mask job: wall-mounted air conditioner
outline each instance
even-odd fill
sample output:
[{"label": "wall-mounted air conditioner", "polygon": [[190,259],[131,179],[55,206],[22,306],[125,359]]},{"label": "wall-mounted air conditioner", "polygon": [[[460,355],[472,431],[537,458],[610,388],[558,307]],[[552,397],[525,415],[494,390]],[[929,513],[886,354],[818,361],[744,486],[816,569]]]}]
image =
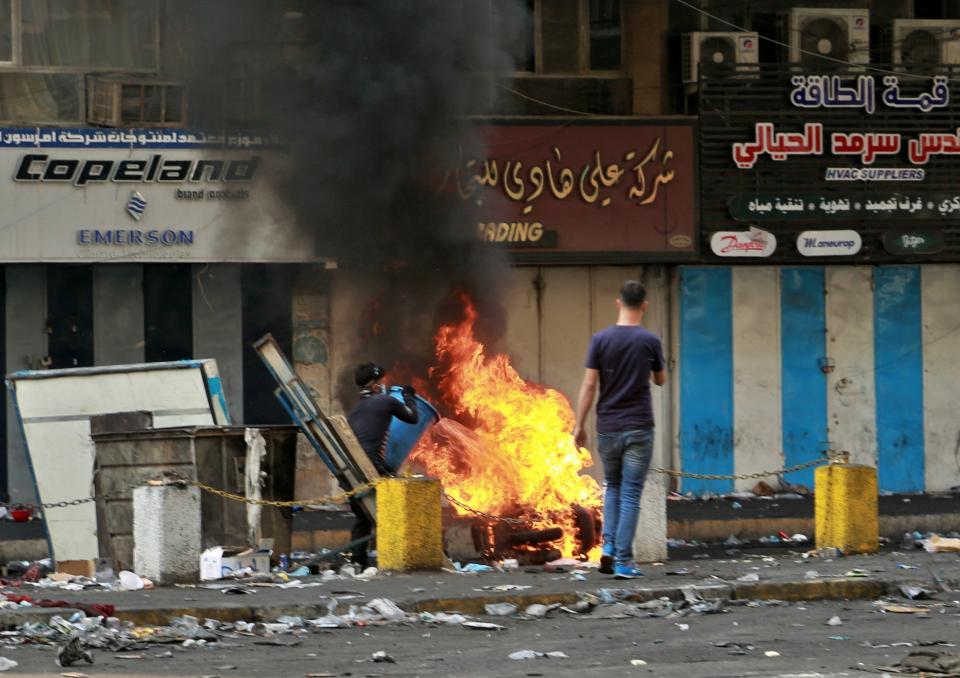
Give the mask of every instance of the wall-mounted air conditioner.
[{"label": "wall-mounted air conditioner", "polygon": [[182,127],[186,125],[187,103],[187,87],[182,83],[121,75],[87,76],[87,123],[112,127]]},{"label": "wall-mounted air conditioner", "polygon": [[960,20],[933,20],[897,19],[893,21],[892,37],[892,60],[899,70],[910,72],[922,72],[934,70],[938,65],[953,65],[960,64]]},{"label": "wall-mounted air conditioner", "polygon": [[719,78],[733,77],[740,78],[756,78],[759,70],[749,64],[758,64],[758,34],[754,32],[691,32],[683,35],[682,52],[683,82],[687,84],[697,84],[700,73],[706,77]]},{"label": "wall-mounted air conditioner", "polygon": [[838,73],[846,72],[863,73],[862,65],[869,63],[870,32],[869,9],[800,8],[789,9],[781,18],[781,38],[789,45],[788,56],[789,63],[805,65],[811,71]]}]

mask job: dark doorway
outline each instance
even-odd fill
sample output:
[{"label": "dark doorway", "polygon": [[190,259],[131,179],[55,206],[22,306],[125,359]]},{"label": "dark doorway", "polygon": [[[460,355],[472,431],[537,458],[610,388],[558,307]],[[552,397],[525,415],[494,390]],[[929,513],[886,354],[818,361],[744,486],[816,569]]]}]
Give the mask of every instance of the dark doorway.
[{"label": "dark doorway", "polygon": [[193,358],[192,268],[191,264],[146,264],[143,269],[144,329],[145,348],[144,353],[146,362],[159,362]]},{"label": "dark doorway", "polygon": [[47,322],[49,366],[54,369],[92,366],[94,362],[93,341],[93,304],[92,267],[84,265],[51,265],[46,267]]},{"label": "dark doorway", "polygon": [[291,420],[274,395],[276,384],[253,349],[252,344],[265,334],[271,333],[288,358],[292,360],[292,300],[297,267],[288,265],[245,265],[242,270],[243,377],[244,423],[248,425],[289,424]]}]

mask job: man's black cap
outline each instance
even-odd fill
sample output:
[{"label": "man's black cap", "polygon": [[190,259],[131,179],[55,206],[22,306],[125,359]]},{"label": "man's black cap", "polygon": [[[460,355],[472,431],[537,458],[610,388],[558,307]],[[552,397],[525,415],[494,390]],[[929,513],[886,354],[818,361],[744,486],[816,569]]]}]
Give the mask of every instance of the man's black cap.
[{"label": "man's black cap", "polygon": [[385,373],[384,369],[371,362],[367,362],[358,366],[355,372],[355,380],[358,387],[362,387],[381,378]]}]

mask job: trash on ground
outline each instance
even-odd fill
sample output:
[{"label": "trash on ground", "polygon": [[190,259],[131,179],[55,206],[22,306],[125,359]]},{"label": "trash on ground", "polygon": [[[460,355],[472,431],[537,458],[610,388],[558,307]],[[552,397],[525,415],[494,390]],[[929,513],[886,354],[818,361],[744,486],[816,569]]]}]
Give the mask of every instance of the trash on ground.
[{"label": "trash on ground", "polygon": [[484,608],[486,613],[493,616],[510,616],[516,614],[518,610],[518,606],[510,603],[495,603],[491,604],[487,604]]},{"label": "trash on ground", "polygon": [[925,588],[917,585],[900,585],[899,589],[902,595],[907,598],[912,600],[929,599],[933,597],[937,592]]},{"label": "trash on ground", "polygon": [[810,570],[805,573],[804,578],[806,580],[814,580],[818,579],[820,575],[816,570]]},{"label": "trash on ground", "polygon": [[18,662],[12,660],[5,657],[0,656],[0,672],[5,672],[18,666]]},{"label": "trash on ground", "polygon": [[960,675],[960,655],[930,650],[913,650],[902,660],[895,665],[888,667],[877,667],[877,670],[892,673],[909,675],[938,676],[955,676]]},{"label": "trash on ground", "polygon": [[759,581],[760,577],[758,573],[749,573],[737,578],[737,581],[746,582],[755,582]]},{"label": "trash on ground", "polygon": [[63,645],[58,646],[56,661],[57,665],[63,667],[68,667],[83,661],[89,664],[94,664],[93,654],[84,648],[79,632],[74,632]]},{"label": "trash on ground", "polygon": [[844,624],[839,616],[832,616],[826,623],[826,625],[831,626],[838,626]]},{"label": "trash on ground", "polygon": [[374,652],[371,656],[370,661],[377,663],[396,663],[396,661],[393,657],[382,650]]},{"label": "trash on ground", "polygon": [[865,578],[870,576],[869,571],[859,568],[855,568],[845,572],[844,576],[854,578]]},{"label": "trash on ground", "polygon": [[491,623],[471,621],[466,621],[461,624],[462,627],[475,630],[504,630],[506,627],[497,624]]},{"label": "trash on ground", "polygon": [[947,538],[934,534],[920,542],[926,552],[960,552],[960,538]]},{"label": "trash on ground", "polygon": [[770,650],[764,652],[765,657],[777,657],[781,656],[779,652]]},{"label": "trash on ground", "polygon": [[750,652],[756,649],[754,645],[730,641],[718,641],[713,643],[715,647],[725,648],[729,649],[729,655],[746,655]]},{"label": "trash on ground", "polygon": [[561,651],[543,652],[528,650],[515,651],[509,655],[509,658],[513,660],[523,660],[539,658],[546,658],[550,659],[561,658],[568,658],[568,655]]},{"label": "trash on ground", "polygon": [[632,666],[646,666],[647,664],[648,663],[644,660],[640,659],[632,659],[630,662]]},{"label": "trash on ground", "polygon": [[902,569],[906,570],[919,569],[918,566],[910,565],[902,563],[898,563],[896,566],[897,569]]},{"label": "trash on ground", "polygon": [[930,612],[930,608],[892,604],[882,604],[881,608],[884,612],[904,614],[925,614]]}]

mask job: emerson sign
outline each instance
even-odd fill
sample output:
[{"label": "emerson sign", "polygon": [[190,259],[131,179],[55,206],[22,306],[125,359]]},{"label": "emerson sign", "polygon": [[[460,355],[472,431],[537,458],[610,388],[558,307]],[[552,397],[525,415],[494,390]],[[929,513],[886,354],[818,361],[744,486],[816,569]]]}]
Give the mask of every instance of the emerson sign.
[{"label": "emerson sign", "polygon": [[[0,164],[7,164],[9,180],[0,183],[6,226],[0,230],[0,262],[35,261],[99,262],[104,261],[228,261],[291,262],[315,260],[313,244],[284,215],[270,186],[261,178],[265,165],[277,160],[265,143],[246,138],[246,143],[230,143],[228,138],[162,130],[133,130],[129,131],[25,129],[0,129]],[[270,239],[248,237],[252,229],[271,232]]]}]

